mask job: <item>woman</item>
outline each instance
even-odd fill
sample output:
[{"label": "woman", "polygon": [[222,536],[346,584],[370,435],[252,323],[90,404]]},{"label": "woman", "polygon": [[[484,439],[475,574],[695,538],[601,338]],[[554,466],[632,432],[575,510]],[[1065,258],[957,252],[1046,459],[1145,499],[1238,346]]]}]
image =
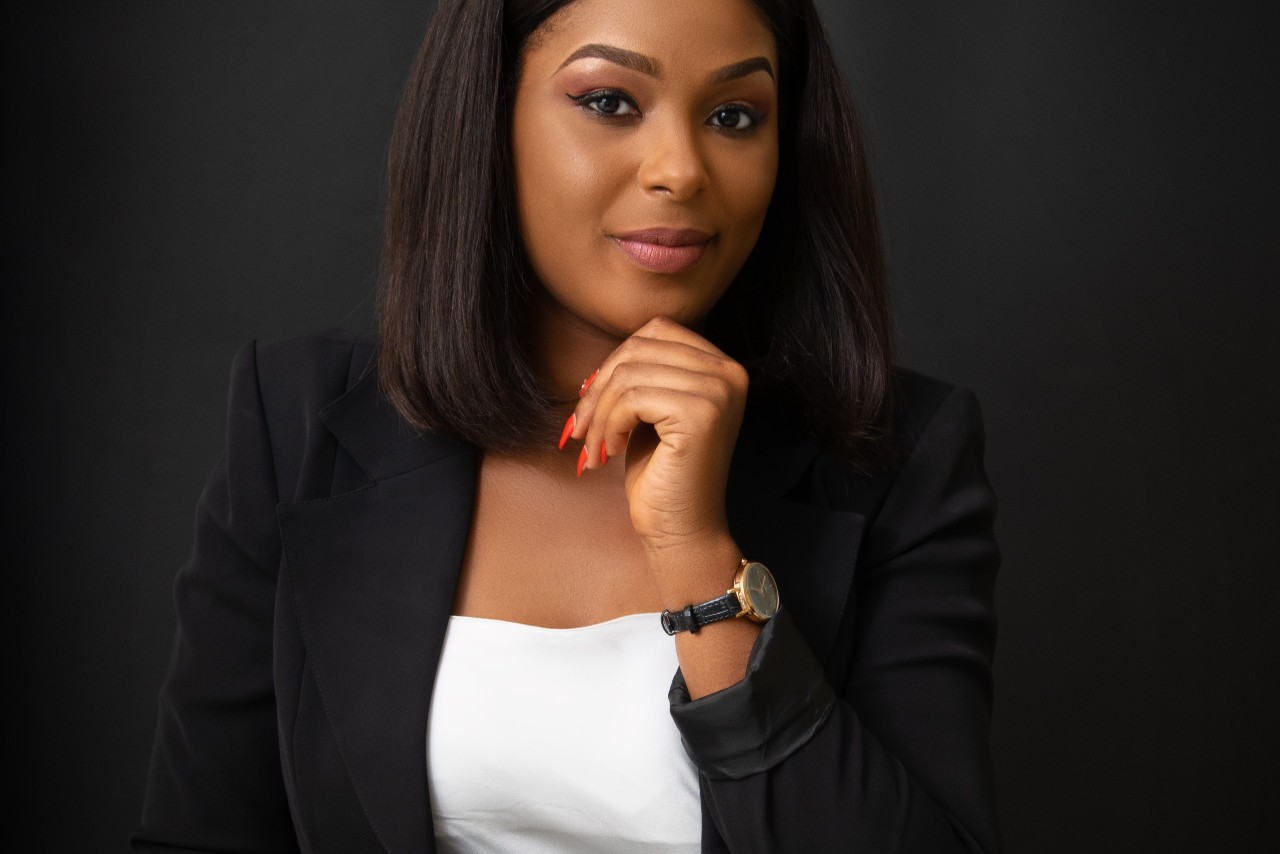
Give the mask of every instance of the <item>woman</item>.
[{"label": "woman", "polygon": [[993,637],[994,502],[981,467],[981,423],[972,395],[890,367],[889,325],[874,210],[855,121],[809,0],[441,1],[408,85],[393,144],[377,348],[332,336],[246,348],[233,377],[227,457],[202,497],[195,548],[178,581],[179,637],[164,692],[139,851],[996,851],[987,741]]}]

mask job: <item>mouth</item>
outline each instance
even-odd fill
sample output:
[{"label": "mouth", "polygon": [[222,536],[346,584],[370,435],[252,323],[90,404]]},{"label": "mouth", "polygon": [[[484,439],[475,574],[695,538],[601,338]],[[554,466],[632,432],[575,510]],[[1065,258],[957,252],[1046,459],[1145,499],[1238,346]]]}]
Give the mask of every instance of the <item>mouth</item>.
[{"label": "mouth", "polygon": [[697,229],[651,228],[624,233],[608,235],[618,247],[636,264],[647,271],[666,274],[676,274],[690,269],[702,258],[714,237]]}]

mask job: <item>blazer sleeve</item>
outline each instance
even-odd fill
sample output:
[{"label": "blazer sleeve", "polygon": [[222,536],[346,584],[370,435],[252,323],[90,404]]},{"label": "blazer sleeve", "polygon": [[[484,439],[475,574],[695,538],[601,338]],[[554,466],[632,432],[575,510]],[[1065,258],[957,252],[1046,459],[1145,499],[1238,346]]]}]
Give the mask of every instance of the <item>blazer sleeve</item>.
[{"label": "blazer sleeve", "polygon": [[983,429],[977,402],[971,393],[956,388],[938,406],[900,470],[868,532],[855,575],[853,667],[834,685],[785,610],[767,625],[752,652],[745,679],[723,691],[691,702],[679,674],[671,690],[672,712],[687,749],[702,775],[706,809],[731,852],[994,852],[999,850],[989,749],[992,657],[995,637],[993,590],[999,555],[993,533],[995,500],[983,470]]},{"label": "blazer sleeve", "polygon": [[285,793],[279,755],[272,667],[272,624],[280,549],[274,511],[278,499],[271,450],[259,389],[255,344],[249,344],[237,355],[232,372],[226,453],[212,474],[197,506],[194,548],[174,583],[178,625],[169,672],[160,694],[157,728],[140,829],[130,838],[135,852],[294,852],[298,849]]}]

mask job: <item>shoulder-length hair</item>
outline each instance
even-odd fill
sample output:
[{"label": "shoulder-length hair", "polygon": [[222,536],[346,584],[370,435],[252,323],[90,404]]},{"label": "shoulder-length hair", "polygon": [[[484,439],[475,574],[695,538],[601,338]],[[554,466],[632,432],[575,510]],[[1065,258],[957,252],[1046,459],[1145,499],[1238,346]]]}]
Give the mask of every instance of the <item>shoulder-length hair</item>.
[{"label": "shoulder-length hair", "polygon": [[[410,74],[397,115],[389,155],[386,219],[379,282],[379,380],[385,394],[408,423],[498,451],[524,450],[550,442],[565,405],[539,386],[530,364],[525,323],[531,280],[519,232],[510,147],[510,119],[524,45],[541,23],[573,0],[440,0]],[[812,0],[752,0],[776,34],[779,56],[779,173],[761,237],[742,271],[707,319],[707,337],[749,370],[752,402],[780,408],[829,450],[862,468],[883,457],[891,414],[892,329],[880,233],[859,123]]]}]

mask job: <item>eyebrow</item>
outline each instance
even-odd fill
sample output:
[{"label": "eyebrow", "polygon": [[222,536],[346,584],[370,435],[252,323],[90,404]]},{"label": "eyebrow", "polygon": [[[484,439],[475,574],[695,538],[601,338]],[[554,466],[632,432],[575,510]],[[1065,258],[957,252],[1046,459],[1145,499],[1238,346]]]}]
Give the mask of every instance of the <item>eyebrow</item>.
[{"label": "eyebrow", "polygon": [[[598,58],[655,78],[661,77],[661,66],[656,59],[643,54],[607,44],[591,43],[579,47],[556,69],[556,73],[572,63],[585,58]],[[766,57],[758,56],[731,64],[715,71],[708,78],[710,83],[715,85],[739,79],[757,71],[763,71],[769,75],[771,79],[775,78],[772,64]]]},{"label": "eyebrow", "polygon": [[660,76],[660,65],[656,60],[643,54],[614,46],[596,43],[590,43],[577,48],[557,69],[557,73],[571,63],[587,58],[599,58],[655,78]]},{"label": "eyebrow", "polygon": [[757,56],[727,66],[713,73],[710,77],[711,84],[720,84],[739,79],[757,71],[764,71],[771,79],[775,78],[773,68],[768,59],[762,56]]}]

